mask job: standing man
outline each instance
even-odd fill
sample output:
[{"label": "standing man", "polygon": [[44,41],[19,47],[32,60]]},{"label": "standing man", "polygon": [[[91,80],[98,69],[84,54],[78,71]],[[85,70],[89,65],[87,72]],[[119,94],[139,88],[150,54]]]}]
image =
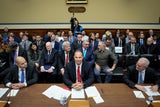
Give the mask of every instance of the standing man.
[{"label": "standing man", "polygon": [[83,56],[81,51],[77,50],[74,55],[74,61],[71,62],[66,66],[63,78],[65,84],[70,88],[74,88],[78,90],[81,90],[79,89],[85,88],[91,85],[94,81],[94,75],[91,64],[88,63],[83,60]]},{"label": "standing man", "polygon": [[146,91],[144,87],[141,85],[144,83],[150,83],[155,84],[152,88],[151,87],[152,91],[157,91],[159,86],[160,86],[160,80],[158,80],[158,76],[156,75],[154,70],[149,67],[148,66],[150,62],[149,61],[147,58],[141,58],[137,61],[136,65],[129,66],[126,73],[125,74],[123,78],[124,78],[124,80],[129,87],[133,88],[137,88],[137,89],[142,91]]},{"label": "standing man", "polygon": [[10,68],[3,72],[8,72],[7,76],[5,77],[4,82],[6,86],[14,89],[18,89],[21,88],[26,87],[37,82],[38,78],[38,77],[35,64],[31,63],[27,64],[26,60],[23,57],[19,56],[16,59],[16,65],[14,65]]},{"label": "standing man", "polygon": [[[113,72],[112,72],[115,68],[117,63],[117,59],[113,53],[105,48],[106,47],[104,43],[103,42],[99,42],[98,47],[98,49],[94,52],[95,64],[94,72],[96,76],[96,79],[98,83],[102,83],[102,82],[101,78],[100,73],[103,72],[107,75],[105,79],[105,83],[109,83],[112,77]],[[109,67],[109,62],[112,62],[113,60],[113,63],[111,67]]]}]

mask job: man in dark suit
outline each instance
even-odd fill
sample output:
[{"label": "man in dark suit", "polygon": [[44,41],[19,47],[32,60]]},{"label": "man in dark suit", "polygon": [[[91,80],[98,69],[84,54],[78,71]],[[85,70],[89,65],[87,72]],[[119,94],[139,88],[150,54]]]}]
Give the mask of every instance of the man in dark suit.
[{"label": "man in dark suit", "polygon": [[72,49],[74,52],[78,49],[82,48],[82,35],[80,34],[77,35],[77,40],[74,41],[72,45]]},{"label": "man in dark suit", "polygon": [[67,64],[72,61],[73,61],[73,58],[74,54],[70,47],[70,42],[69,41],[65,41],[64,43],[63,41],[62,48],[63,50],[60,52],[59,53],[58,63],[59,69],[62,75],[64,74],[64,70],[66,65]]},{"label": "man in dark suit", "polygon": [[36,39],[35,38],[35,42],[37,45],[39,50],[42,51],[43,50],[45,46],[45,43],[46,42],[42,41],[42,37],[41,36],[37,34],[35,37]]},{"label": "man in dark suit", "polygon": [[85,88],[91,85],[94,81],[94,75],[93,70],[91,64],[88,63],[83,60],[83,56],[81,51],[77,50],[74,55],[74,61],[71,62],[66,65],[68,66],[66,66],[63,78],[65,84],[70,88],[74,88],[78,90],[84,88]]},{"label": "man in dark suit", "polygon": [[83,41],[82,46],[83,47],[79,50],[81,50],[83,54],[83,59],[87,62],[91,63],[93,66],[94,62],[94,56],[92,51],[90,47],[89,49],[89,42],[87,41]]},{"label": "man in dark suit", "polygon": [[126,46],[125,45],[125,35],[121,34],[120,33],[119,37],[115,36],[114,38],[114,42],[115,46],[122,47]]},{"label": "man in dark suit", "polygon": [[53,33],[51,36],[51,40],[52,48],[56,49],[57,51],[59,48],[59,44],[56,40],[56,35]]},{"label": "man in dark suit", "polygon": [[10,68],[5,70],[4,72],[8,72],[8,73],[4,80],[4,84],[8,87],[15,89],[20,89],[18,88],[26,87],[33,84],[37,82],[38,78],[38,77],[35,64],[31,63],[27,64],[26,60],[23,57],[19,56],[16,59],[16,65],[14,65]]},{"label": "man in dark suit", "polygon": [[52,49],[52,45],[51,42],[46,42],[46,46],[44,50],[42,52],[40,60],[40,80],[42,80],[42,82],[53,82],[53,81],[55,82],[57,74],[57,70],[56,72],[57,66],[57,55],[58,57],[57,50],[53,48]]},{"label": "man in dark suit", "polygon": [[126,73],[125,73],[123,78],[124,78],[125,83],[130,87],[132,88],[136,88],[142,91],[146,91],[144,87],[140,84],[147,83],[151,83],[156,85],[152,86],[152,90],[155,91],[157,91],[159,86],[160,86],[160,80],[158,80],[158,77],[153,69],[149,68],[148,66],[150,62],[149,61],[147,58],[140,58],[136,64],[136,65],[129,66]]},{"label": "man in dark suit", "polygon": [[134,55],[140,54],[140,50],[139,45],[136,41],[136,39],[133,35],[130,39],[130,42],[126,44],[125,49],[125,54],[129,54]]},{"label": "man in dark suit", "polygon": [[92,34],[91,32],[89,36],[90,38],[90,46],[89,46],[93,52],[97,50],[98,48],[98,42],[95,37],[95,35],[92,31]]},{"label": "man in dark suit", "polygon": [[28,61],[27,57],[27,53],[22,47],[17,44],[19,43],[13,42],[9,44],[11,49],[10,55],[9,56],[10,66],[14,65],[15,64],[15,60],[17,56],[21,56],[25,58],[26,61]]}]

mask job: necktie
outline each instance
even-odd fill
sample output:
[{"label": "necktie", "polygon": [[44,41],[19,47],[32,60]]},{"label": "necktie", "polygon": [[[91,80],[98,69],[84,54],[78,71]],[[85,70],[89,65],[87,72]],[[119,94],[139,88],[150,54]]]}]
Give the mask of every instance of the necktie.
[{"label": "necktie", "polygon": [[141,48],[143,44],[143,40],[141,39],[140,39],[140,46]]},{"label": "necktie", "polygon": [[80,71],[80,66],[78,64],[77,74],[78,82],[81,82],[81,78]]},{"label": "necktie", "polygon": [[67,52],[66,54],[66,63],[67,65],[69,61],[69,57]]},{"label": "necktie", "polygon": [[14,66],[16,64],[17,52],[15,50],[14,55]]},{"label": "necktie", "polygon": [[24,41],[24,48],[26,51],[26,41]]},{"label": "necktie", "polygon": [[86,55],[86,48],[85,50],[84,48],[83,53],[84,59]]},{"label": "necktie", "polygon": [[47,59],[49,63],[50,58],[50,54],[51,54],[49,50],[48,53],[48,59]]},{"label": "necktie", "polygon": [[143,83],[142,75],[142,71],[139,71],[139,76],[138,83],[141,84]]},{"label": "necktie", "polygon": [[25,70],[21,69],[21,83],[24,83],[24,71]]}]

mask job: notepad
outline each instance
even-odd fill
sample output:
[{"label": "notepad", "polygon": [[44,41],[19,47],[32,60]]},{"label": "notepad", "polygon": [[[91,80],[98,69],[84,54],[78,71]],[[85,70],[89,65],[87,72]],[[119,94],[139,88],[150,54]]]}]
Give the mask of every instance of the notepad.
[{"label": "notepad", "polygon": [[9,96],[12,97],[16,96],[19,90],[20,89],[12,89],[7,96],[8,98]]},{"label": "notepad", "polygon": [[135,93],[136,98],[145,98],[142,92],[140,91],[133,91],[134,95]]},{"label": "notepad", "polygon": [[8,88],[0,88],[0,98],[7,92]]}]

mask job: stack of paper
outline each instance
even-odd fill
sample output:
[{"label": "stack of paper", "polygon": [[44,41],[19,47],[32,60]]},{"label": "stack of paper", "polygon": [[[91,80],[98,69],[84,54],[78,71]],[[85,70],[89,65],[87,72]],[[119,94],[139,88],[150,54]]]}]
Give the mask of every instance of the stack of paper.
[{"label": "stack of paper", "polygon": [[84,89],[78,90],[72,88],[72,93],[71,98],[85,98],[84,91]]},{"label": "stack of paper", "polygon": [[100,95],[96,87],[95,86],[91,86],[87,88],[86,87],[85,91],[87,95],[88,98],[93,98],[96,103],[96,104],[101,103],[105,102],[104,101]]},{"label": "stack of paper", "polygon": [[159,92],[155,92],[151,91],[151,86],[144,86],[146,90],[146,94],[149,96],[159,96],[160,94]]},{"label": "stack of paper", "polygon": [[8,88],[0,88],[0,98],[7,92]]},{"label": "stack of paper", "polygon": [[69,90],[66,90],[58,86],[54,85],[52,86],[51,86],[46,90],[41,94],[43,94],[49,98],[53,98],[59,100],[63,97],[64,97],[68,98],[71,93]]}]

